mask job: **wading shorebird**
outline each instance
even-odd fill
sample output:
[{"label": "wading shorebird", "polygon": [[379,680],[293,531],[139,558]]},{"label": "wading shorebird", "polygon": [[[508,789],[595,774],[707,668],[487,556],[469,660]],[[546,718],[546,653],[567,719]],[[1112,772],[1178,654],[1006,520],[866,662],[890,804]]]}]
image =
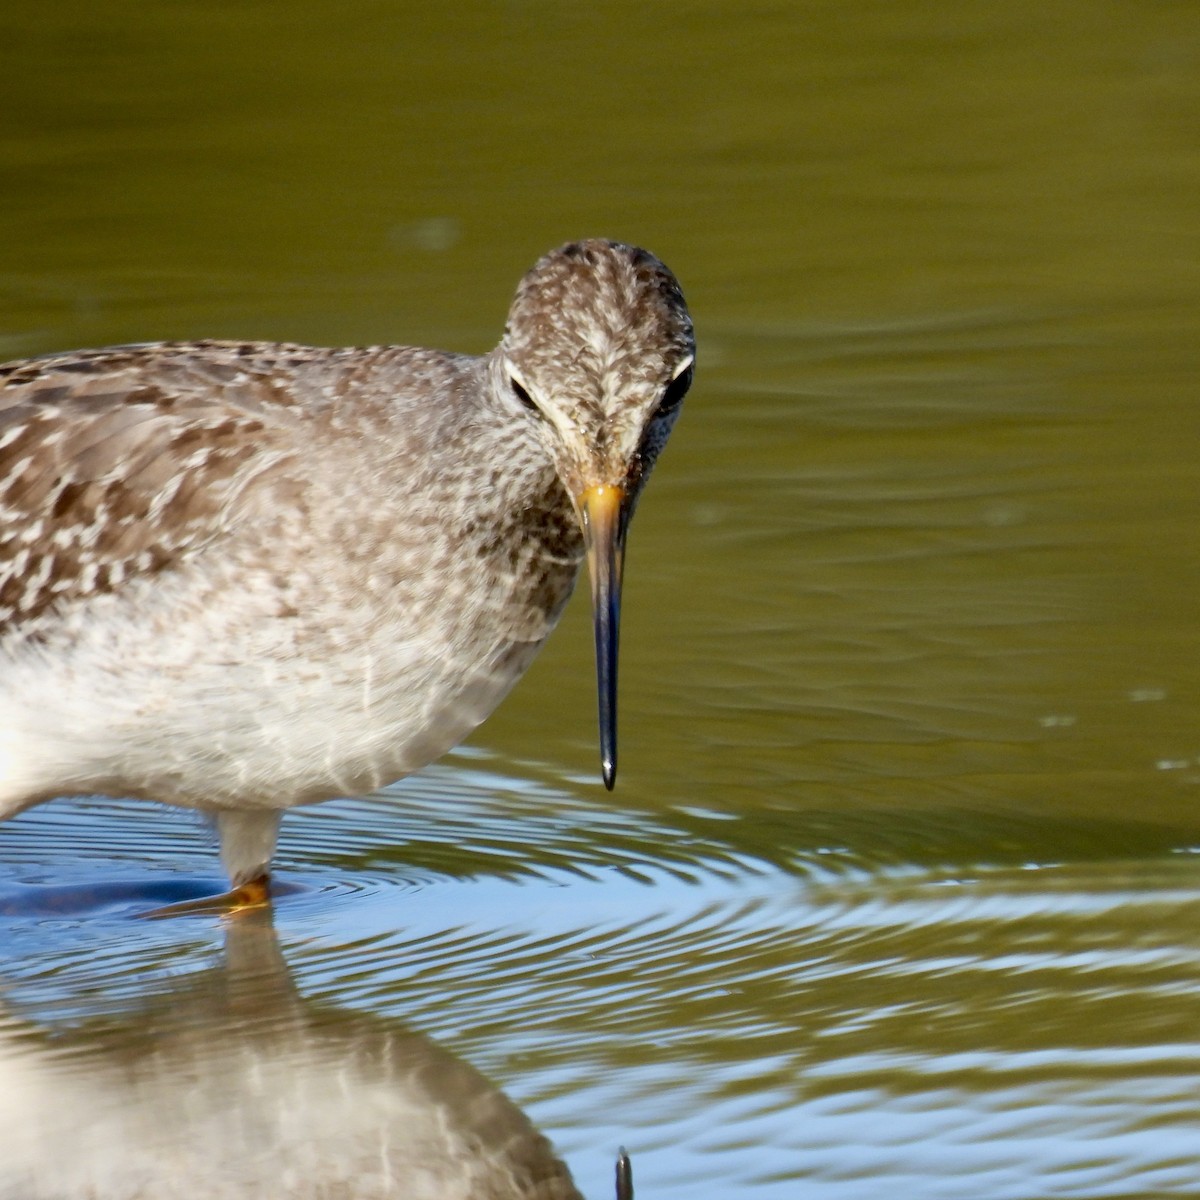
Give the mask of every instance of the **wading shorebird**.
[{"label": "wading shorebird", "polygon": [[587,558],[594,616],[603,778],[610,789],[615,779],[618,622],[625,535],[639,494],[674,424],[693,375],[694,331],[679,285],[665,265],[642,248],[586,239],[544,255],[521,280],[498,348],[479,357],[413,347],[329,348],[211,341],[141,345],[54,355],[0,366],[0,818],[56,796],[88,794],[143,798],[202,810],[215,818],[232,904],[265,902],[280,818],[289,807],[367,792],[421,768],[455,745],[493,711],[551,633]]}]

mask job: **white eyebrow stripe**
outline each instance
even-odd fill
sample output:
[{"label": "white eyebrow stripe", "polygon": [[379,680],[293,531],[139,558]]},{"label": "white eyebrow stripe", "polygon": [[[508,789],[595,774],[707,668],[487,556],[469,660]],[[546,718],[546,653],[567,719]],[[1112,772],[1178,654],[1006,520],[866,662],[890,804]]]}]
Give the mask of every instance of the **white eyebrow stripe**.
[{"label": "white eyebrow stripe", "polygon": [[527,383],[522,375],[506,356],[503,363],[511,381],[515,382],[523,389],[532,396],[532,393]]},{"label": "white eyebrow stripe", "polygon": [[533,401],[541,417],[548,421],[564,438],[569,438],[576,432],[574,425],[568,422],[558,408],[552,404],[542,402],[539,392],[529,386],[522,374],[506,356],[504,361],[505,367],[511,381],[519,385]]}]

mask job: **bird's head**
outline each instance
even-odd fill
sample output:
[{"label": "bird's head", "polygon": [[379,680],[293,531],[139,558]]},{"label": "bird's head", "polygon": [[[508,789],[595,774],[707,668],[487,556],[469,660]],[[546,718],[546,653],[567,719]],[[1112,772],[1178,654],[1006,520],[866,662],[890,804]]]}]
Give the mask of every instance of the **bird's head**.
[{"label": "bird's head", "polygon": [[638,496],[676,420],[692,379],[695,350],[693,327],[680,287],[667,266],[643,249],[594,238],[571,243],[544,256],[521,280],[493,366],[496,388],[537,423],[537,431],[572,502],[584,536],[590,574],[596,641],[602,765],[606,787],[614,786],[616,766],[616,691],[621,577],[626,533]]}]

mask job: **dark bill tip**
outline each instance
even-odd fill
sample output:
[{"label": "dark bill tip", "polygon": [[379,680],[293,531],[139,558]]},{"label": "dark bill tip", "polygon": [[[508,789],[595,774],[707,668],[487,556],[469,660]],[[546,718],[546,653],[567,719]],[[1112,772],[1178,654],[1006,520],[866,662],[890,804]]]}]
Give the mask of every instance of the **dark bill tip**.
[{"label": "dark bill tip", "polygon": [[625,1148],[620,1147],[616,1164],[616,1200],[634,1200],[634,1196],[632,1170],[630,1158]]}]

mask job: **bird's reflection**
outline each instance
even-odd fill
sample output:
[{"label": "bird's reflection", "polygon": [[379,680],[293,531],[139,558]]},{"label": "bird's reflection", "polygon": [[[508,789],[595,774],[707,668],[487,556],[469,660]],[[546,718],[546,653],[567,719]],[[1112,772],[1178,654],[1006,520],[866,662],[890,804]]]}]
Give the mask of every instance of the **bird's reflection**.
[{"label": "bird's reflection", "polygon": [[383,1200],[579,1200],[569,1173],[525,1115],[477,1071],[423,1037],[384,1019],[326,1008],[307,1001],[294,989],[268,915],[254,912],[227,922],[224,963],[123,1014],[53,1033],[11,1016],[0,1016],[0,1196],[7,1200],[145,1200],[179,1196]]}]

